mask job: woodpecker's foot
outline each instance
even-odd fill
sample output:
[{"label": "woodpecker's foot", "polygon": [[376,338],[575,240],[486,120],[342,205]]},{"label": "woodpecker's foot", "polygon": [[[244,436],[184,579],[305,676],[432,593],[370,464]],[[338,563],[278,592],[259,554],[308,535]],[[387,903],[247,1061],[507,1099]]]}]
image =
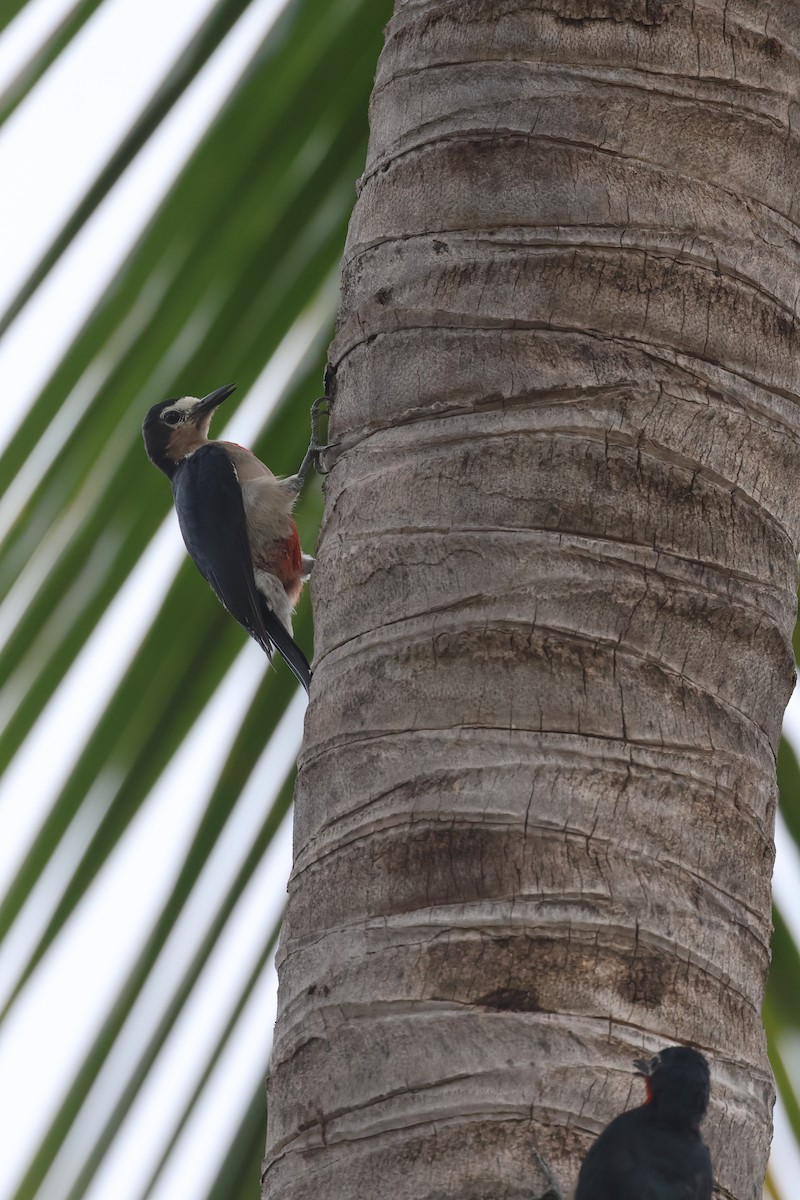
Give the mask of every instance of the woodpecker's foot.
[{"label": "woodpecker's foot", "polygon": [[298,495],[301,490],[308,472],[313,465],[319,474],[326,474],[321,465],[320,456],[330,447],[320,443],[319,430],[319,424],[322,416],[327,416],[329,412],[329,399],[326,395],[316,400],[311,407],[311,439],[306,453],[298,471],[295,475],[283,481],[283,486],[294,495]]},{"label": "woodpecker's foot", "polygon": [[313,401],[311,408],[312,432],[312,440],[316,440],[315,434],[316,434],[320,415],[329,416],[331,402],[329,396],[325,395]]},{"label": "woodpecker's foot", "polygon": [[320,441],[319,426],[321,417],[330,418],[330,397],[322,396],[311,405],[311,441],[309,447],[308,454],[312,454],[315,468],[317,472],[324,475],[328,473],[323,467],[321,457],[331,446]]},{"label": "woodpecker's foot", "polygon": [[546,1186],[544,1191],[535,1196],[531,1196],[530,1200],[563,1200],[562,1194],[549,1166],[543,1156],[537,1150],[532,1150],[532,1156],[545,1180]]}]

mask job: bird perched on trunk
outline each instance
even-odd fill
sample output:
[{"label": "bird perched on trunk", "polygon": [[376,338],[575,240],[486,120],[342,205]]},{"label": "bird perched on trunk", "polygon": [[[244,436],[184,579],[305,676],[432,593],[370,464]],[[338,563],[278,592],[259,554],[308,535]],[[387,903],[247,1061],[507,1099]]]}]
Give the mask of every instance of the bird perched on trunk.
[{"label": "bird perched on trunk", "polygon": [[312,677],[307,659],[292,637],[292,613],[315,560],[302,552],[292,510],[307,473],[318,453],[317,431],[321,400],[312,407],[312,440],[297,475],[279,480],[252,452],[230,441],[208,441],[209,424],[216,409],[236,388],[229,384],[200,399],[192,397],[162,401],[149,410],[143,424],[144,445],[150,460],[170,478],[181,533],[190,555],[225,607],[270,656],[276,648],[307,692]]},{"label": "bird perched on trunk", "polygon": [[574,1200],[712,1200],[712,1166],[709,1151],[700,1134],[700,1125],[708,1107],[710,1092],[710,1072],[705,1056],[687,1046],[667,1047],[653,1058],[636,1060],[634,1065],[645,1078],[647,1099],[643,1105],[619,1115],[604,1129],[590,1149],[581,1167]]}]

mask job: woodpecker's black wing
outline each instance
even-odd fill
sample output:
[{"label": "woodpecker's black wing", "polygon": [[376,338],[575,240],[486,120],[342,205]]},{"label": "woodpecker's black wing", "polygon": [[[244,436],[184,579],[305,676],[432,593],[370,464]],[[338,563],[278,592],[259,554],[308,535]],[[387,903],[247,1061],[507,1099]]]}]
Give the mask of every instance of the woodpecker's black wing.
[{"label": "woodpecker's black wing", "polygon": [[657,1120],[646,1105],[619,1115],[604,1129],[588,1152],[581,1167],[574,1200],[711,1200],[713,1180],[710,1153],[696,1130],[675,1128]]},{"label": "woodpecker's black wing", "polygon": [[225,607],[270,656],[273,648],[278,650],[307,692],[312,674],[307,659],[256,588],[241,490],[234,466],[224,447],[214,442],[208,442],[180,462],[172,478],[173,494],[180,527],[188,552]]}]

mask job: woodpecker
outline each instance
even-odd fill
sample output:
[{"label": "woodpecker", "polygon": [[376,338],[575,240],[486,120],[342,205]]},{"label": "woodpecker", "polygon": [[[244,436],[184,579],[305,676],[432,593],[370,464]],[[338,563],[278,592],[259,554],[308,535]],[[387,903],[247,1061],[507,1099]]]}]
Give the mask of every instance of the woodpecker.
[{"label": "woodpecker", "polygon": [[312,441],[298,473],[290,478],[278,479],[252,452],[230,441],[208,440],[209,425],[216,409],[236,389],[233,384],[221,387],[202,398],[186,397],[162,401],[149,409],[142,427],[147,457],[170,479],[181,533],[191,558],[225,607],[270,656],[276,648],[308,693],[311,676],[310,664],[292,636],[292,613],[315,560],[302,552],[292,510],[307,473],[318,454],[317,431],[321,400],[312,407]]},{"label": "woodpecker", "polygon": [[635,1060],[634,1066],[645,1079],[646,1099],[644,1105],[618,1115],[601,1133],[586,1155],[580,1170],[574,1200],[712,1200],[712,1165],[709,1151],[700,1134],[700,1125],[708,1107],[710,1092],[710,1072],[706,1058],[694,1049],[682,1046],[667,1047],[652,1058]]}]

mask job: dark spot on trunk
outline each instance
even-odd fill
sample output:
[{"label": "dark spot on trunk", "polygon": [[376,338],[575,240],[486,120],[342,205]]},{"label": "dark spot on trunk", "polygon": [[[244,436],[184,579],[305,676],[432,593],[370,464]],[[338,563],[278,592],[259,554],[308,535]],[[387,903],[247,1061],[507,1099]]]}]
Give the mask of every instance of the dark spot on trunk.
[{"label": "dark spot on trunk", "polygon": [[596,20],[611,20],[622,23],[626,21],[647,26],[657,26],[664,23],[676,6],[675,0],[553,0],[551,11],[562,20],[577,23]]},{"label": "dark spot on trunk", "polygon": [[536,995],[531,989],[511,988],[499,988],[475,1000],[476,1006],[501,1011],[532,1012],[542,1011],[537,1001]]}]

